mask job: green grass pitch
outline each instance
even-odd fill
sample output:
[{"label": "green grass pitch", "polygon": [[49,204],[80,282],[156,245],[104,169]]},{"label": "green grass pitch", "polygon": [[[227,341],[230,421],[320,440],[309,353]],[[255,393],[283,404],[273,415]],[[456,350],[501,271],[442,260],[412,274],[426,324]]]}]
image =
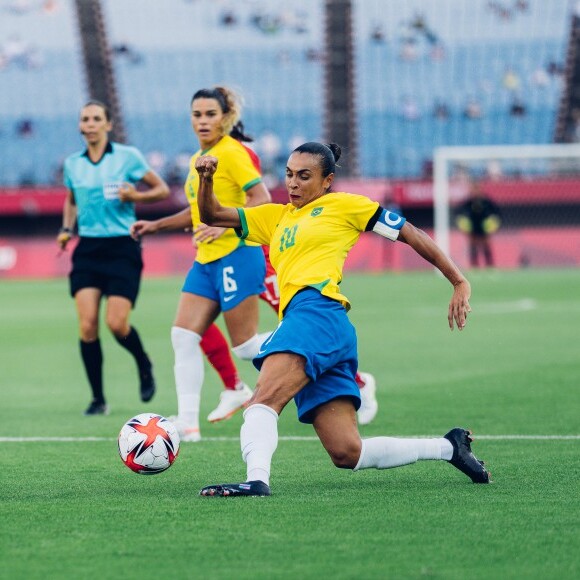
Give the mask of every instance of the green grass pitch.
[{"label": "green grass pitch", "polygon": [[[245,477],[237,439],[242,416],[214,425],[202,424],[202,443],[182,444],[179,457],[168,472],[148,477],[136,475],[123,466],[116,451],[116,437],[123,423],[138,412],[151,411],[166,415],[175,413],[176,401],[172,375],[173,359],[169,336],[182,279],[145,279],[133,319],[155,364],[159,392],[150,404],[139,402],[135,364],[103,328],[101,335],[105,358],[105,388],[112,414],[106,417],[83,417],[90,396],[78,353],[76,315],[64,281],[0,282],[0,579],[150,579],[342,578],[559,579],[580,577],[580,271],[573,270],[471,272],[473,313],[464,332],[448,331],[446,318],[451,286],[433,273],[347,275],[343,288],[354,304],[350,315],[358,330],[361,369],[376,375],[380,408],[376,421],[362,429],[362,435],[440,436],[453,426],[471,427],[475,434],[474,453],[486,460],[495,480],[492,486],[478,486],[444,462],[424,462],[393,470],[342,471],[333,467],[310,427],[298,423],[292,402],[281,416],[279,430],[281,438],[273,463],[271,498],[203,499],[196,494],[203,485]],[[215,406],[221,389],[215,372],[207,366],[202,401],[203,417]],[[275,316],[263,307],[261,330],[275,327]],[[249,363],[240,365],[246,382],[253,383],[257,374]]]}]

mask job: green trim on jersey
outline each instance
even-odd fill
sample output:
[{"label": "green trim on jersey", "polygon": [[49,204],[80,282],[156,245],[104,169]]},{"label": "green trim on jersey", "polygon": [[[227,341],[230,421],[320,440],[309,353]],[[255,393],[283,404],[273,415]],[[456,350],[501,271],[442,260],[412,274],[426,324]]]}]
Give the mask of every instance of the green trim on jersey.
[{"label": "green trim on jersey", "polygon": [[249,233],[248,226],[245,214],[244,208],[235,208],[237,209],[241,224],[239,228],[235,228],[236,233],[242,240],[246,239]]},{"label": "green trim on jersey", "polygon": [[245,185],[242,188],[244,192],[247,192],[250,188],[259,183],[261,183],[262,179],[261,178],[257,178],[249,182]]}]

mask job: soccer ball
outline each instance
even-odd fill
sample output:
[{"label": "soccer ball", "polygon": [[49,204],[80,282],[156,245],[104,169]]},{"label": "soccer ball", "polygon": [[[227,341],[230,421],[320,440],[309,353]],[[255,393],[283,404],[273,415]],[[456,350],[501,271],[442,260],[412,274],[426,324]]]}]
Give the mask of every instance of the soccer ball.
[{"label": "soccer ball", "polygon": [[173,424],[162,416],[152,413],[143,413],[134,417],[125,423],[119,434],[118,441],[118,450],[123,463],[134,472],[147,475],[160,473],[168,469],[173,463],[179,452],[180,440],[177,430]]}]

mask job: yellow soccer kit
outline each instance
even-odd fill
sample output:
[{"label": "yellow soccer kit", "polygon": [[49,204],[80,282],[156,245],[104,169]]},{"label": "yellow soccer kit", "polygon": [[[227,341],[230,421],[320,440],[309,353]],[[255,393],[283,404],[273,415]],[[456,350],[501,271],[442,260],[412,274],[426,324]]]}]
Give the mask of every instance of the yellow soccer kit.
[{"label": "yellow soccer kit", "polygon": [[[351,307],[348,299],[338,291],[347,254],[363,232],[378,219],[379,215],[387,213],[375,202],[364,196],[341,192],[326,194],[301,208],[296,208],[291,204],[267,204],[256,207],[238,209],[242,225],[237,233],[242,238],[270,246],[270,260],[277,273],[280,292],[280,317],[294,295],[303,287],[314,287],[324,295],[342,303],[347,310]],[[397,217],[399,226],[395,229],[389,228],[388,236],[384,232],[385,224],[379,224],[384,230],[375,230],[395,241],[405,218]]]},{"label": "yellow soccer kit", "polygon": [[[198,157],[208,154],[217,157],[219,162],[214,178],[213,190],[216,196],[222,205],[228,207],[243,207],[246,203],[246,191],[261,181],[261,176],[254,164],[246,148],[235,139],[229,136],[224,136],[217,144],[210,149],[196,152],[191,159],[189,173],[185,185],[185,191],[191,210],[192,223],[194,228],[201,224],[197,202],[197,192],[199,188],[199,176],[195,168],[195,163]],[[229,254],[241,244],[233,229],[227,229],[224,234],[210,243],[204,242],[198,243],[196,260],[202,264],[212,262]],[[249,242],[247,245],[256,245]]]}]

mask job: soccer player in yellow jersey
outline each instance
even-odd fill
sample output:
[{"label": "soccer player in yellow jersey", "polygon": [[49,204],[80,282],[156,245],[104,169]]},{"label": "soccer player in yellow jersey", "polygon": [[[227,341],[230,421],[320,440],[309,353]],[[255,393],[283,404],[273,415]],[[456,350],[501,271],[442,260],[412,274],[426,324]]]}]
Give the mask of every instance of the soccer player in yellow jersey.
[{"label": "soccer player in yellow jersey", "polygon": [[[171,335],[175,358],[174,372],[177,392],[178,416],[171,418],[184,441],[200,441],[199,418],[200,396],[204,378],[204,366],[200,342],[206,331],[222,311],[235,354],[243,359],[252,360],[258,353],[259,347],[269,333],[258,334],[259,295],[264,291],[265,262],[263,252],[259,244],[239,239],[233,230],[229,228],[207,226],[201,222],[196,199],[200,178],[194,166],[197,159],[203,154],[209,153],[220,160],[220,169],[215,175],[215,192],[223,205],[231,208],[256,206],[270,201],[270,194],[265,186],[248,150],[239,140],[229,136],[232,129],[238,125],[242,106],[236,93],[224,87],[217,87],[210,89],[201,89],[194,94],[191,103],[192,126],[200,144],[200,149],[192,158],[185,189],[191,207],[176,214],[153,221],[140,220],[133,225],[132,234],[135,238],[165,230],[193,228],[197,249],[195,261],[184,283]],[[242,382],[242,390],[230,393],[239,400],[235,409],[239,409],[253,394]]]},{"label": "soccer player in yellow jersey", "polygon": [[360,195],[330,192],[340,151],[337,144],[306,143],[293,151],[287,163],[286,176],[290,204],[267,204],[253,208],[233,208],[222,205],[214,193],[218,159],[210,155],[198,157],[195,167],[201,177],[196,199],[203,222],[215,226],[235,228],[240,238],[269,245],[271,261],[277,272],[280,289],[280,325],[262,346],[253,363],[260,371],[255,391],[245,411],[241,435],[242,456],[247,465],[247,479],[241,483],[211,485],[200,490],[202,496],[270,496],[270,466],[278,442],[277,419],[287,403],[294,397],[300,422],[311,423],[336,467],[358,470],[372,467],[382,469],[406,465],[420,460],[446,460],[477,483],[489,483],[490,477],[483,464],[472,453],[470,431],[456,427],[440,438],[408,439],[377,437],[361,440],[355,416],[361,399],[354,378],[357,366],[356,332],[346,316],[351,304],[339,289],[344,261],[362,231],[373,231],[393,241],[402,241],[439,269],[454,287],[448,310],[448,327],[464,329],[469,310],[470,284],[456,266],[427,235],[400,216],[380,207],[378,203]]}]

